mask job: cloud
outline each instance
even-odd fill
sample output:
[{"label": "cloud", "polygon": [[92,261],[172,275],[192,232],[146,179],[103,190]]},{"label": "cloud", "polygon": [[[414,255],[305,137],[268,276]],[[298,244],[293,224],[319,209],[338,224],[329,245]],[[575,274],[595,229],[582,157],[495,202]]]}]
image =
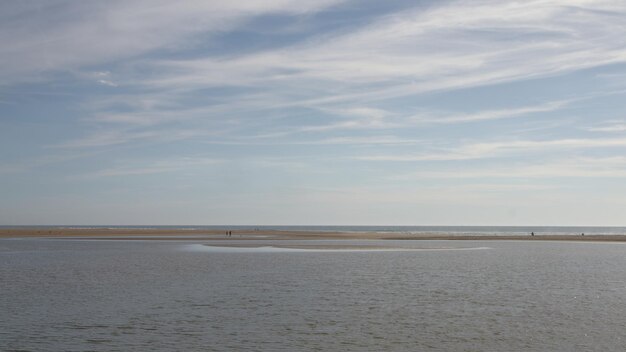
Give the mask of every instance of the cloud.
[{"label": "cloud", "polygon": [[76,139],[67,141],[53,146],[51,147],[60,148],[88,148],[99,147],[123,144],[133,141],[139,141],[154,138],[158,133],[151,131],[133,132],[122,130],[107,130],[105,131],[98,131],[89,135]]},{"label": "cloud", "polygon": [[588,131],[595,132],[622,132],[626,131],[626,123],[622,122],[610,122],[602,126],[591,127],[587,128]]},{"label": "cloud", "polygon": [[[451,89],[533,78],[617,62],[626,61],[626,48],[620,35],[622,23],[626,18],[626,3],[604,1],[537,1],[524,2],[468,1],[447,2],[437,7],[407,11],[380,19],[356,31],[328,36],[286,48],[235,57],[222,58],[210,57],[188,60],[154,62],[164,73],[161,77],[145,81],[150,86],[187,89],[211,86],[263,86],[287,100],[297,99],[303,105],[369,100],[378,100],[438,90]],[[320,88],[310,90],[308,83]]]},{"label": "cloud", "polygon": [[179,3],[162,0],[113,0],[105,3],[68,1],[4,2],[0,8],[0,42],[4,43],[0,49],[1,58],[0,77],[4,83],[35,78],[42,73],[61,70],[73,70],[84,66],[109,63],[115,60],[132,58],[157,49],[182,49],[198,34],[208,35],[231,29],[254,17],[269,14],[304,14],[321,10],[337,4],[339,0],[324,0],[305,3],[293,0],[274,0],[252,1],[237,0],[225,1],[190,1]]},{"label": "cloud", "polygon": [[179,172],[185,170],[187,171],[224,162],[220,159],[192,157],[182,157],[180,158],[159,160],[150,162],[133,160],[132,162],[118,162],[116,166],[85,174],[78,176],[80,178],[88,178],[111,177],[143,175]]},{"label": "cloud", "polygon": [[614,139],[561,139],[537,141],[529,140],[510,141],[504,142],[472,143],[437,151],[431,151],[418,154],[413,154],[371,155],[354,157],[358,160],[371,161],[403,162],[426,161],[467,160],[482,159],[506,156],[522,153],[537,152],[545,153],[556,150],[567,150],[599,148],[626,147],[626,139],[620,138]]},{"label": "cloud", "polygon": [[[615,1],[463,1],[443,2],[373,18],[360,27],[350,27],[269,50],[223,55],[196,51],[192,58],[166,59],[147,54],[194,48],[199,37],[208,42],[216,34],[244,27],[248,20],[268,14],[296,15],[321,11],[341,2],[334,0],[306,3],[293,0],[170,3],[166,1],[135,0],[100,3],[67,2],[8,5],[0,36],[15,37],[0,52],[8,64],[0,68],[0,76],[9,79],[54,71],[88,72],[85,76],[102,85],[125,87],[128,91],[86,103],[85,108],[92,113],[85,136],[56,145],[63,148],[96,148],[126,144],[208,138],[207,143],[238,144],[246,143],[411,145],[416,139],[395,137],[392,132],[434,124],[455,124],[511,118],[555,111],[570,105],[575,99],[552,100],[539,104],[466,113],[425,113],[414,116],[388,102],[392,99],[435,91],[450,90],[548,76],[626,60],[626,44],[621,35],[626,13],[626,3]],[[622,145],[618,140],[562,139],[555,140],[476,143],[405,154],[360,156],[360,160],[381,161],[470,160],[530,151]],[[283,124],[297,108],[319,115],[294,124]],[[112,63],[122,59],[127,63],[122,74],[114,68],[88,70],[86,66]],[[364,133],[384,131],[384,135],[368,137]],[[302,134],[323,136],[315,139],[300,138]],[[214,88],[216,94],[204,92]]]},{"label": "cloud", "polygon": [[5,174],[18,173],[27,172],[37,168],[44,168],[50,165],[67,162],[80,159],[97,156],[98,152],[92,150],[90,151],[70,151],[62,153],[53,154],[49,154],[28,160],[27,159],[23,159],[18,162],[8,163],[0,163],[0,175]]},{"label": "cloud", "polygon": [[562,100],[558,101],[553,101],[538,105],[515,108],[492,110],[486,110],[471,114],[449,114],[449,116],[431,117],[424,118],[420,117],[415,118],[415,121],[423,123],[445,124],[458,123],[465,123],[490,120],[513,118],[532,114],[555,111],[567,106],[574,100]]},{"label": "cloud", "polygon": [[206,130],[189,129],[105,129],[103,130],[97,130],[83,137],[66,141],[55,145],[47,146],[50,148],[73,149],[80,149],[106,147],[122,145],[132,143],[146,143],[169,142],[183,140],[193,138],[210,137],[216,134],[214,132]]},{"label": "cloud", "polygon": [[[557,179],[580,178],[626,178],[626,158],[619,156],[617,157],[585,158],[580,157],[567,160],[556,160],[548,162],[532,163],[512,163],[506,166],[471,168],[448,170],[427,170],[392,176],[391,179],[395,181],[403,180],[428,179],[478,179],[482,180],[505,179],[533,179],[552,178]],[[486,184],[496,186],[490,183]]]},{"label": "cloud", "polygon": [[116,87],[119,85],[113,82],[108,80],[101,79],[97,81],[97,82],[103,85],[112,87]]},{"label": "cloud", "polygon": [[[259,121],[244,117],[247,113],[253,113],[255,109],[244,104],[231,110],[221,104],[200,107],[180,108],[166,101],[144,100],[140,99],[128,102],[143,107],[134,112],[122,113],[101,113],[87,121],[119,125],[112,129],[104,128],[84,137],[62,143],[56,146],[69,148],[92,147],[115,145],[133,142],[153,142],[203,138],[203,143],[231,145],[336,145],[344,144],[365,145],[408,145],[420,143],[414,138],[400,138],[389,133],[381,135],[381,131],[401,131],[408,128],[420,128],[429,125],[463,123],[512,118],[558,110],[568,106],[577,99],[551,101],[535,105],[494,110],[488,109],[468,114],[447,112],[426,112],[415,115],[394,113],[383,109],[366,107],[338,108],[323,108],[319,110],[331,117],[330,121],[322,124],[283,127],[279,124],[271,124],[251,134],[242,132],[257,124],[262,125],[263,120]],[[506,146],[496,143],[492,145],[474,145],[472,150],[455,151],[424,156],[369,156],[369,160],[424,160],[473,159],[485,149],[502,149]],[[173,122],[197,125],[195,129],[173,129],[168,125]],[[326,134],[345,131],[349,136],[335,137],[325,137]],[[517,142],[520,150],[524,146],[521,142]],[[304,133],[315,137],[303,138]],[[225,117],[230,115],[230,118],[213,118],[217,116]],[[359,135],[368,131],[371,135]],[[354,131],[359,131],[358,135],[354,135]]]},{"label": "cloud", "polygon": [[[224,142],[228,144],[267,145],[289,145],[293,146],[302,145],[413,145],[422,143],[422,140],[402,138],[391,135],[385,135],[377,136],[356,136],[344,137],[322,138],[308,140],[303,139],[283,141],[267,140],[267,137],[261,138],[246,138],[245,141],[234,141]],[[220,144],[220,142],[210,141],[206,143],[213,143]]]},{"label": "cloud", "polygon": [[[427,113],[411,116],[388,102],[392,99],[431,92],[450,90],[549,76],[626,60],[626,44],[621,37],[622,24],[626,18],[626,4],[618,1],[551,1],[536,0],[527,2],[473,1],[439,2],[427,8],[420,7],[373,19],[363,26],[328,33],[274,49],[226,55],[199,53],[192,58],[160,59],[148,56],[134,60],[123,76],[112,82],[132,89],[128,94],[106,97],[109,107],[121,104],[129,108],[123,113],[93,103],[95,121],[123,125],[155,125],[184,120],[209,124],[247,127],[259,125],[273,126],[259,132],[259,136],[285,137],[293,134],[367,130],[399,129],[427,124],[448,124],[495,120],[556,111],[570,105],[575,99],[552,100],[540,104],[459,114]],[[196,20],[203,24],[220,15],[218,22],[197,27],[204,31],[218,30],[227,31],[254,15],[275,12],[294,14],[304,11],[319,11],[337,3],[332,1],[322,2],[307,10],[299,8],[295,1],[269,1],[264,6],[235,2],[231,5],[191,5],[174,11],[172,26],[182,26],[176,38],[182,38],[190,17],[207,12],[206,6],[217,6],[207,20]],[[295,128],[281,128],[280,114],[287,114],[294,109],[304,109],[321,112],[324,116]],[[169,9],[170,5],[159,3],[154,16],[146,15],[146,24],[131,27],[142,33],[163,24],[153,18]],[[154,43],[154,47],[165,48],[173,43],[164,39]],[[203,92],[208,89],[224,92],[209,96]],[[230,25],[220,28],[221,17]],[[391,107],[384,109],[377,106],[383,103]],[[130,13],[139,13],[137,4]],[[189,107],[190,100],[199,105]],[[117,29],[120,20],[114,16]]]}]

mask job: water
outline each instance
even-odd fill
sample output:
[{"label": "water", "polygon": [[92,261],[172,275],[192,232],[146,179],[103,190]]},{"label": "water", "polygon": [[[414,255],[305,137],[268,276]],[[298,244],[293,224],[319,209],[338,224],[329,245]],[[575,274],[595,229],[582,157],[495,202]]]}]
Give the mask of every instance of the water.
[{"label": "water", "polygon": [[[616,243],[480,241],[319,241],[315,244],[388,245],[423,250],[389,251],[227,251],[215,250],[223,241],[107,241],[32,239],[0,239],[0,351],[170,351],[174,350],[207,351],[253,350],[258,351],[616,351],[626,351],[626,255],[626,245]],[[272,241],[257,241],[258,245],[271,246]]]}]

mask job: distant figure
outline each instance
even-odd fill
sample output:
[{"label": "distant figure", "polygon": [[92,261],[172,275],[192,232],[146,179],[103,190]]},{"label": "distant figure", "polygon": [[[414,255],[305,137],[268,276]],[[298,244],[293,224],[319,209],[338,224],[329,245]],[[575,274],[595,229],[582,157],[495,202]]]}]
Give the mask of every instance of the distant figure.
[{"label": "distant figure", "polygon": [[232,235],[232,231],[227,232],[229,233],[229,236],[227,237],[231,237]]},{"label": "distant figure", "polygon": [[584,236],[584,233],[581,233],[581,236]]},{"label": "distant figure", "polygon": [[531,232],[531,236],[534,236],[534,232]]}]

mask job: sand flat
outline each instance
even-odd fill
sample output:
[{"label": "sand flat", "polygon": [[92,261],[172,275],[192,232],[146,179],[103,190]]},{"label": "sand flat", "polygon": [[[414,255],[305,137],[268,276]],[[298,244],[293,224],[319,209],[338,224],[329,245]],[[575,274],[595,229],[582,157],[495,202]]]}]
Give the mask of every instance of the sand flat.
[{"label": "sand flat", "polygon": [[265,239],[272,240],[304,240],[327,239],[377,239],[400,240],[482,240],[557,241],[599,241],[626,242],[626,235],[587,235],[583,236],[579,234],[565,235],[544,235],[538,234],[534,236],[526,235],[471,235],[436,233],[369,232],[335,232],[313,231],[251,230],[231,230],[232,236],[226,236],[227,229],[180,229],[146,228],[66,228],[52,227],[48,228],[36,227],[30,228],[21,227],[0,229],[0,238],[26,238],[30,237],[104,239],[178,240],[204,240],[225,239],[233,241],[241,241]]}]

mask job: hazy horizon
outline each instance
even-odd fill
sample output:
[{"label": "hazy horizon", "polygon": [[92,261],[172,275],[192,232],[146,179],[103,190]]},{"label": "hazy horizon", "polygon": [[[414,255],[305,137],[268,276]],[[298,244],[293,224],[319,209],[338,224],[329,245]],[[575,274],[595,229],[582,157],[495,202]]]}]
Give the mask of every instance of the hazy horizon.
[{"label": "hazy horizon", "polygon": [[316,229],[336,229],[339,231],[349,231],[352,229],[361,229],[369,231],[378,231],[385,228],[398,230],[405,229],[413,229],[417,230],[430,231],[438,228],[443,230],[450,229],[488,229],[492,230],[505,229],[516,229],[532,231],[539,231],[542,229],[620,229],[620,235],[622,230],[626,230],[626,226],[600,226],[578,225],[485,225],[395,225],[391,224],[363,225],[335,224],[328,225],[278,224],[1,224],[0,228],[8,229],[13,228],[78,228],[135,228],[139,229],[144,228],[148,229],[153,228],[179,228],[236,229],[254,229],[271,230],[272,228],[279,229],[290,229],[290,228],[309,231]]},{"label": "hazy horizon", "polygon": [[282,224],[345,226],[623,226],[626,203],[626,59],[626,2],[609,0],[453,1],[388,1],[323,0],[305,3],[293,0],[175,2],[135,0],[98,2],[56,1],[0,2],[0,211],[0,225],[72,224],[95,225]]}]

